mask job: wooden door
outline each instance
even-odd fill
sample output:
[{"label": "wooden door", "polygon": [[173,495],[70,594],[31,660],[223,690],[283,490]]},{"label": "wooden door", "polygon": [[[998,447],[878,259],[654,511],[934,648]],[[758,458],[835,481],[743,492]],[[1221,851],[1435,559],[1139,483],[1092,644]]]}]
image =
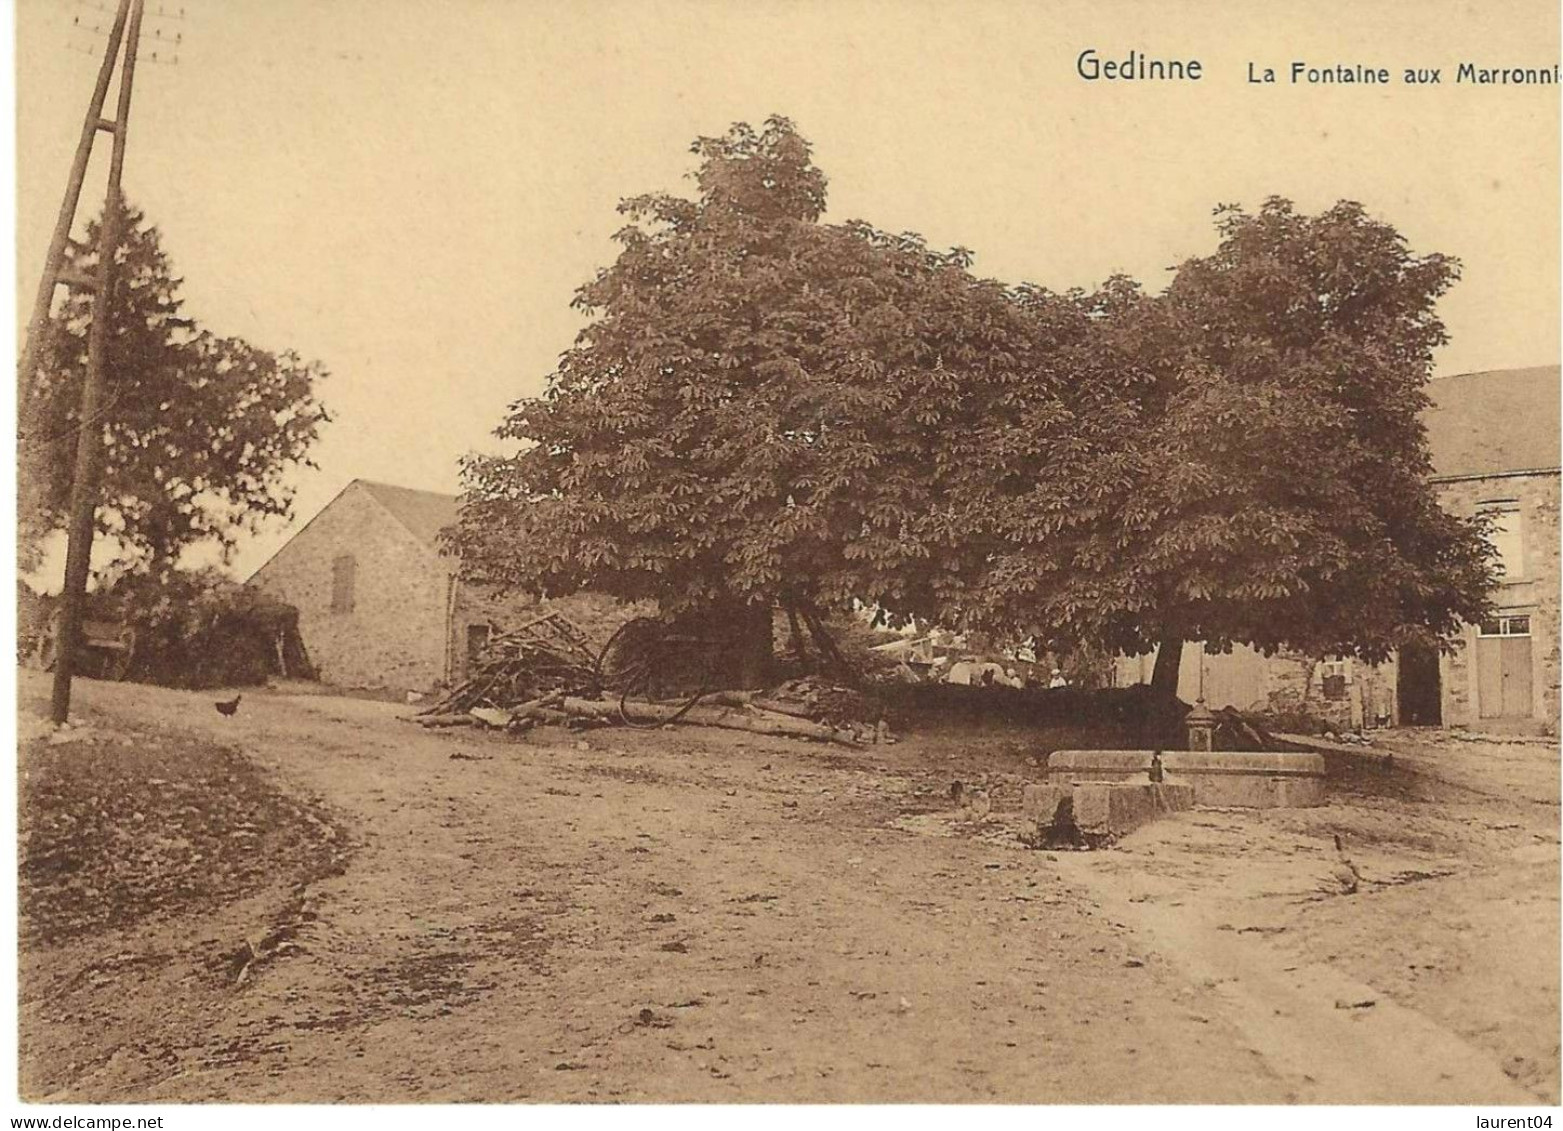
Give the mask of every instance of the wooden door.
[{"label": "wooden door", "polygon": [[1502,714],[1506,718],[1529,718],[1532,709],[1531,660],[1531,637],[1510,636],[1501,639]]},{"label": "wooden door", "polygon": [[1483,636],[1478,639],[1476,655],[1478,672],[1479,714],[1483,718],[1502,718],[1502,652],[1503,638],[1498,636]]},{"label": "wooden door", "polygon": [[1481,718],[1529,718],[1532,710],[1531,637],[1509,635],[1505,636],[1483,636],[1477,640],[1477,655],[1480,707],[1479,713]]}]

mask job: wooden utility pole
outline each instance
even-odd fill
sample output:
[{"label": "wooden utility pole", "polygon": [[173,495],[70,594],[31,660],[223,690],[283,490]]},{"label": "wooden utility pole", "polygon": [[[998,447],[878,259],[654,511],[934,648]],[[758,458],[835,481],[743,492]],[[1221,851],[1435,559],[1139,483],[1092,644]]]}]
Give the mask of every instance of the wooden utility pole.
[{"label": "wooden utility pole", "polygon": [[[67,554],[56,665],[50,713],[56,725],[68,720],[75,663],[79,649],[97,501],[103,427],[101,417],[106,379],[105,359],[112,316],[115,265],[123,215],[121,181],[144,0],[122,0],[94,95],[96,109],[89,111],[89,124],[100,111],[128,2],[129,11],[116,114],[112,121],[97,120],[90,130],[84,128],[84,148],[90,152],[92,134],[101,129],[112,133],[113,143],[103,217],[100,225],[92,319],[89,331],[87,373],[77,420],[77,440],[70,504]],[[67,200],[74,214],[74,202],[68,189]],[[47,327],[48,311],[45,305],[43,326]],[[28,348],[36,350],[35,340],[29,340]],[[85,158],[79,149],[77,158],[84,164]],[[55,279],[59,278],[58,264],[54,265]]]},{"label": "wooden utility pole", "polygon": [[43,339],[48,332],[55,288],[62,281],[60,275],[95,137],[100,130],[109,129],[114,125],[101,116],[132,0],[119,0],[118,6],[72,164],[62,204],[46,255],[44,267],[18,370],[18,409],[23,412],[29,401]]}]

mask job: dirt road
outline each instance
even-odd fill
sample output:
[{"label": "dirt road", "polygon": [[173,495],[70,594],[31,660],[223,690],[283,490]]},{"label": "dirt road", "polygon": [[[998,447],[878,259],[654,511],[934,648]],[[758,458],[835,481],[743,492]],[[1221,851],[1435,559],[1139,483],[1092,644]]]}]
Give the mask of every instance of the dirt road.
[{"label": "dirt road", "polygon": [[[1198,813],[1142,831],[1120,852],[1056,856],[1020,849],[1011,833],[1026,750],[977,754],[944,738],[854,752],[705,730],[510,739],[424,732],[400,719],[406,708],[348,699],[256,694],[233,720],[215,714],[210,697],[88,682],[80,697],[99,734],[58,748],[24,743],[22,772],[57,778],[62,760],[111,741],[129,750],[190,743],[237,751],[329,835],[288,840],[341,859],[335,869],[277,865],[275,879],[197,895],[28,945],[22,961],[22,1091],[29,1099],[197,1101],[689,1101],[1286,1102],[1372,1093],[1373,1065],[1345,1060],[1323,1083],[1286,1051],[1299,1035],[1349,1042],[1376,1006],[1336,1010],[1303,1031],[1256,1024],[1252,1003],[1198,962],[1236,963],[1183,930],[1183,906],[1257,972],[1282,940],[1353,988],[1372,978],[1391,1033],[1416,1033],[1433,1058],[1396,1076],[1395,1095],[1434,1101],[1462,1088],[1467,1102],[1557,1097],[1557,808],[1535,804],[1476,861],[1465,838],[1451,843],[1451,876],[1382,888],[1389,899],[1455,882],[1486,891],[1485,866],[1523,877],[1525,900],[1502,905],[1530,934],[1513,944],[1552,950],[1550,989],[1521,972],[1529,1027],[1481,1038],[1457,1000],[1441,1011],[1416,1000],[1417,974],[1390,985],[1351,948],[1320,954],[1361,926],[1364,898],[1242,902],[1249,917],[1222,931],[1220,904],[1260,843],[1294,885],[1318,879],[1320,830],[1366,808],[1360,803],[1288,817]],[[975,827],[952,822],[945,794],[951,775],[987,772],[995,793],[995,820]],[[1503,837],[1547,838],[1533,862],[1506,869]],[[1464,951],[1470,969],[1440,984],[1492,989]],[[1440,1080],[1450,1048],[1467,1050],[1472,1067]],[[1410,934],[1399,945],[1421,955],[1434,943]]]}]

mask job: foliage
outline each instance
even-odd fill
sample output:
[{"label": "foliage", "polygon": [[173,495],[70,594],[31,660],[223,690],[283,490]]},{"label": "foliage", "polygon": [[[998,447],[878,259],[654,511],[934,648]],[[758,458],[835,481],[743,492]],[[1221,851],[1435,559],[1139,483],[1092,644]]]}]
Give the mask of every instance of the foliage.
[{"label": "foliage", "polygon": [[1090,375],[1077,418],[1090,424],[1087,455],[1051,477],[1002,515],[1007,545],[994,561],[983,614],[1001,620],[1031,619],[1054,636],[1099,642],[1130,653],[1197,638],[1218,649],[1242,641],[1268,653],[1286,646],[1312,655],[1351,654],[1376,662],[1406,640],[1447,640],[1461,620],[1479,620],[1494,577],[1479,525],[1441,511],[1427,480],[1431,470],[1422,423],[1433,350],[1446,339],[1433,305],[1457,276],[1457,263],[1441,255],[1414,256],[1395,230],[1346,201],[1315,217],[1299,215],[1289,202],[1272,198],[1256,216],[1231,207],[1217,211],[1220,245],[1214,254],[1183,263],[1166,295],[1152,300],[1121,284],[1103,305],[1098,342],[1102,362]]},{"label": "foliage", "polygon": [[201,688],[258,685],[279,671],[278,648],[287,648],[292,675],[306,675],[298,643],[297,610],[249,586],[240,585],[213,568],[188,571],[142,572],[124,576],[100,600],[113,606],[120,617],[136,628],[136,646],[131,678],[177,687]]},{"label": "foliage", "polygon": [[517,401],[497,434],[520,447],[515,455],[467,459],[463,519],[452,543],[475,578],[552,594],[586,589],[659,601],[668,612],[734,604],[845,608],[854,598],[906,618],[984,629],[1009,638],[1035,633],[1053,648],[1139,652],[1192,639],[1381,659],[1407,639],[1448,639],[1459,621],[1480,618],[1493,570],[1478,524],[1444,514],[1426,482],[1430,466],[1420,418],[1433,351],[1446,336],[1433,307],[1459,271],[1451,258],[1413,255],[1397,232],[1348,202],[1311,217],[1274,198],[1256,214],[1218,209],[1218,250],[1182,264],[1164,296],[1117,277],[1090,295],[976,279],[966,250],[933,251],[916,235],[889,235],[861,222],[821,224],[825,181],[790,122],[773,117],[759,133],[743,126],[695,143],[697,199],[650,195],[626,201],[619,259],[579,291],[575,305],[592,319],[538,398]]},{"label": "foliage", "polygon": [[[214,542],[225,550],[269,516],[288,516],[293,493],[282,476],[302,462],[329,415],[315,399],[315,383],[325,375],[318,363],[304,363],[293,353],[273,354],[239,339],[207,332],[181,313],[180,282],[162,250],[159,233],[132,209],[124,215],[106,363],[107,389],[102,422],[104,449],[99,531],[116,537],[126,558],[160,568],[193,543]],[[65,526],[93,302],[89,294],[74,291],[57,314],[42,354],[36,398],[28,407],[29,435],[23,447],[39,490],[22,526],[30,540]],[[75,249],[68,256],[67,269],[90,274],[95,271],[95,251]],[[91,225],[84,248],[96,248],[100,220]]]},{"label": "foliage", "polygon": [[824,181],[790,122],[773,118],[760,133],[738,125],[722,138],[699,140],[698,200],[652,195],[626,201],[619,260],[580,290],[575,304],[594,319],[562,359],[544,397],[516,402],[498,435],[525,446],[514,457],[470,457],[465,464],[466,499],[456,545],[469,572],[485,580],[553,593],[589,588],[632,599],[655,597],[669,613],[721,603],[844,606],[857,597],[903,616],[939,612],[982,567],[985,548],[962,527],[980,506],[983,451],[973,438],[996,403],[1015,398],[1014,413],[1044,400],[1051,378],[1036,360],[1050,327],[1024,312],[1003,287],[972,278],[965,250],[931,251],[918,236],[885,234],[863,223],[821,225]]}]

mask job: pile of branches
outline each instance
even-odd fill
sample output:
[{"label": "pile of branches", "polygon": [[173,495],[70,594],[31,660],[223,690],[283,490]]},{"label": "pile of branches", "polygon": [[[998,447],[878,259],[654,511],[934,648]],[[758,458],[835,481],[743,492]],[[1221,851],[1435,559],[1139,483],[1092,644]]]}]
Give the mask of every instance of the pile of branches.
[{"label": "pile of branches", "polygon": [[558,612],[549,612],[507,631],[495,634],[473,662],[470,676],[420,713],[425,725],[466,725],[448,722],[451,718],[469,720],[474,709],[505,709],[540,698],[594,692],[596,657],[584,632]]},{"label": "pile of branches", "polygon": [[474,664],[470,677],[422,711],[416,721],[426,727],[485,726],[518,733],[539,725],[561,725],[577,728],[616,725],[657,728],[676,723],[732,729],[855,746],[891,740],[881,706],[857,690],[813,679],[794,679],[773,689],[754,691],[707,691],[704,686],[671,701],[605,690],[607,665],[591,651],[586,634],[556,611],[494,636]]}]

